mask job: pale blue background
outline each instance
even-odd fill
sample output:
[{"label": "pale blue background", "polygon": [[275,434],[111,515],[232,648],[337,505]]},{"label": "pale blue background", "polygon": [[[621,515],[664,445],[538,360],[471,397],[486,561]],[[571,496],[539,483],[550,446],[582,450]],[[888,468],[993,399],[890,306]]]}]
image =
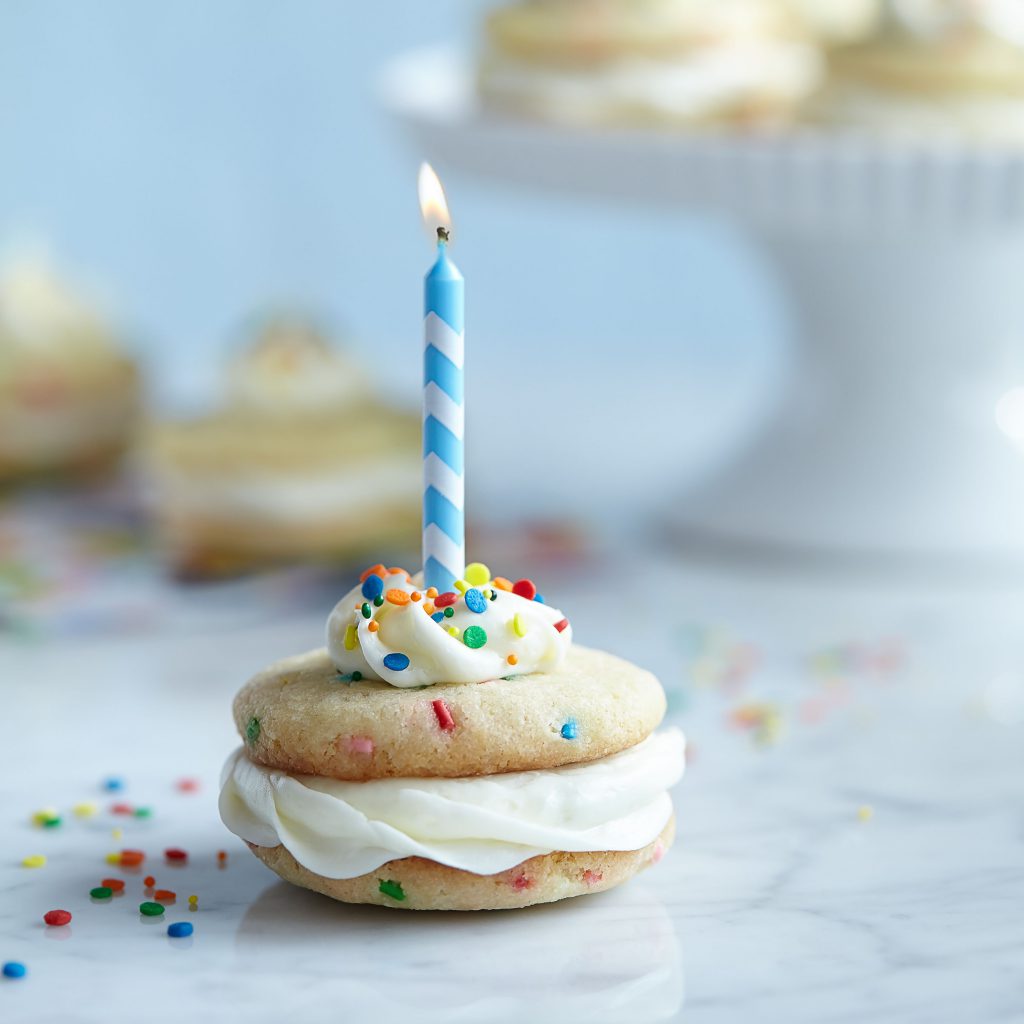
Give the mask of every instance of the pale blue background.
[{"label": "pale blue background", "polygon": [[[148,352],[155,392],[162,403],[194,403],[215,391],[218,360],[252,314],[280,303],[307,308],[345,326],[391,389],[414,398],[419,386],[420,279],[430,259],[414,203],[417,157],[374,100],[374,75],[385,59],[410,47],[453,39],[474,40],[480,4],[296,2],[71,2],[0,2],[0,244],[8,251],[27,240],[44,239],[62,264],[97,288]],[[681,216],[510,192],[448,172],[444,178],[460,229],[455,255],[468,281],[470,485],[494,513],[524,504],[523,457],[530,467],[529,504],[553,507],[566,500],[566,475],[581,505],[611,508],[642,493],[657,499],[720,458],[755,422],[769,392],[785,319],[764,270],[723,225]]]}]

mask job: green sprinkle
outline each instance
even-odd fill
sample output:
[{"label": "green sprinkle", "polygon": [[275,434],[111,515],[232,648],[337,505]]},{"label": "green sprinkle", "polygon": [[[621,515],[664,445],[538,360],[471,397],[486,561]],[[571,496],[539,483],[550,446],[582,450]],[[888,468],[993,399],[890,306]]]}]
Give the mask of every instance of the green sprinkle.
[{"label": "green sprinkle", "polygon": [[368,603],[364,602],[361,607],[361,613],[364,619],[370,619],[372,614],[371,608]]},{"label": "green sprinkle", "polygon": [[378,595],[377,597],[373,599],[373,603],[375,607],[380,607],[384,604],[384,600],[383,596]]},{"label": "green sprinkle", "polygon": [[246,727],[245,733],[247,741],[251,744],[255,744],[259,738],[261,730],[260,720],[256,717],[252,717],[249,721]]},{"label": "green sprinkle", "polygon": [[353,682],[357,682],[362,680],[362,673],[358,670],[354,670],[351,674],[351,678]]},{"label": "green sprinkle", "polygon": [[475,649],[483,647],[487,642],[487,635],[485,630],[481,627],[473,625],[466,628],[463,634],[463,641],[467,647]]},{"label": "green sprinkle", "polygon": [[398,901],[404,901],[406,896],[400,883],[392,880],[381,879],[379,882],[379,891],[383,894],[392,898]]},{"label": "green sprinkle", "polygon": [[349,684],[361,681],[363,677],[361,672],[359,670],[355,670],[350,673],[338,673],[336,678],[340,681]]},{"label": "green sprinkle", "polygon": [[149,818],[152,814],[152,810],[147,807],[138,807],[133,811],[135,818]]},{"label": "green sprinkle", "polygon": [[446,618],[450,618],[454,616],[454,608],[450,606],[445,608],[443,613]]},{"label": "green sprinkle", "polygon": [[59,827],[62,823],[62,819],[58,816],[53,816],[45,819],[42,823],[44,828],[52,828]]},{"label": "green sprinkle", "polygon": [[143,916],[152,917],[164,915],[165,909],[160,903],[146,901],[140,904],[139,911]]},{"label": "green sprinkle", "polygon": [[111,898],[113,894],[111,888],[106,886],[101,886],[90,889],[90,896],[94,899],[107,899]]}]

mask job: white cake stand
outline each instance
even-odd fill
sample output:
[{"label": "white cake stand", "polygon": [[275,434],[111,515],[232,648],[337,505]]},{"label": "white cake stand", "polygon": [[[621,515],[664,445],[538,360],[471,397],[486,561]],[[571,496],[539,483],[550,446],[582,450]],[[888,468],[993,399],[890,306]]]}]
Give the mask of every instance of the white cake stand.
[{"label": "white cake stand", "polygon": [[381,82],[385,101],[430,160],[506,183],[655,204],[711,210],[734,219],[771,261],[793,302],[801,334],[796,368],[777,410],[741,459],[679,502],[672,521],[680,535],[713,544],[903,560],[936,558],[1005,564],[1024,555],[1024,390],[1024,333],[1024,151],[970,148],[954,143],[888,143],[846,135],[800,133],[775,136],[576,131],[496,117],[479,109],[469,67],[449,51],[411,53],[389,66]]}]

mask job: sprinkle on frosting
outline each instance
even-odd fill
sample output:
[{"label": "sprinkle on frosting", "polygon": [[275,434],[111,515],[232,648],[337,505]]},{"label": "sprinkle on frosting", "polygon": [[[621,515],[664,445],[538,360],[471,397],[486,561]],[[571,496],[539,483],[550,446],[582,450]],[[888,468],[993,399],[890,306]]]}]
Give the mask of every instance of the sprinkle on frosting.
[{"label": "sprinkle on frosting", "polygon": [[524,578],[511,583],[504,577],[492,577],[487,566],[473,562],[451,591],[439,593],[433,588],[423,590],[421,581],[397,567],[372,566],[361,575],[360,583],[336,605],[328,621],[327,640],[329,652],[343,682],[359,673],[361,678],[386,682],[399,688],[448,683],[474,683],[503,678],[511,665],[521,674],[554,670],[559,664],[573,641],[569,622],[558,609],[545,607],[533,581]]}]

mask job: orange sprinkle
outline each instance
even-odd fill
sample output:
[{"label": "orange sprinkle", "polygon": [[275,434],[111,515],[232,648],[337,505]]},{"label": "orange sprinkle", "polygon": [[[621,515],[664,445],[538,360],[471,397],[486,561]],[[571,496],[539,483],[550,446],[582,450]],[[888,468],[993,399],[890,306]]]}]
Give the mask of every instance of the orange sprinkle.
[{"label": "orange sprinkle", "polygon": [[155,879],[152,875],[144,877],[144,885],[150,888],[155,886]]},{"label": "orange sprinkle", "polygon": [[384,575],[387,571],[383,564],[379,563],[368,568],[362,572],[359,578],[360,582],[364,582],[372,574]]},{"label": "orange sprinkle", "polygon": [[222,865],[227,861],[228,855],[226,851],[220,850],[217,854],[217,859]]},{"label": "orange sprinkle", "polygon": [[396,588],[392,588],[387,591],[385,596],[388,602],[398,606],[402,606],[407,605],[410,601],[410,594],[403,590]]},{"label": "orange sprinkle", "polygon": [[421,593],[418,591],[413,591],[410,595],[411,600],[414,602],[419,602],[422,597]]},{"label": "orange sprinkle", "polygon": [[379,627],[379,623],[375,620],[369,622],[367,627],[370,632],[374,633],[378,631]]},{"label": "orange sprinkle", "polygon": [[100,885],[109,888],[113,892],[118,893],[124,891],[125,884],[123,880],[112,878],[106,878],[101,881]]},{"label": "orange sprinkle", "polygon": [[176,900],[176,893],[172,891],[160,889],[155,891],[154,896],[155,900],[163,902],[172,902]]},{"label": "orange sprinkle", "polygon": [[424,601],[423,608],[424,612],[428,615],[434,615],[436,608],[432,601]]},{"label": "orange sprinkle", "polygon": [[144,852],[136,850],[121,850],[120,860],[121,866],[138,866],[144,861],[145,857]]},{"label": "orange sprinkle", "polygon": [[516,665],[518,662],[518,657],[513,653],[508,655],[506,660],[509,665]]},{"label": "orange sprinkle", "polygon": [[437,588],[433,587],[429,587],[426,591],[426,597],[432,599],[438,597],[438,592]]},{"label": "orange sprinkle", "polygon": [[506,578],[498,576],[493,578],[491,581],[495,587],[501,590],[510,592],[512,589],[512,583]]},{"label": "orange sprinkle", "polygon": [[410,578],[410,574],[404,569],[400,567],[392,567],[387,570],[388,574],[394,575],[395,574],[404,575],[408,579]]}]

